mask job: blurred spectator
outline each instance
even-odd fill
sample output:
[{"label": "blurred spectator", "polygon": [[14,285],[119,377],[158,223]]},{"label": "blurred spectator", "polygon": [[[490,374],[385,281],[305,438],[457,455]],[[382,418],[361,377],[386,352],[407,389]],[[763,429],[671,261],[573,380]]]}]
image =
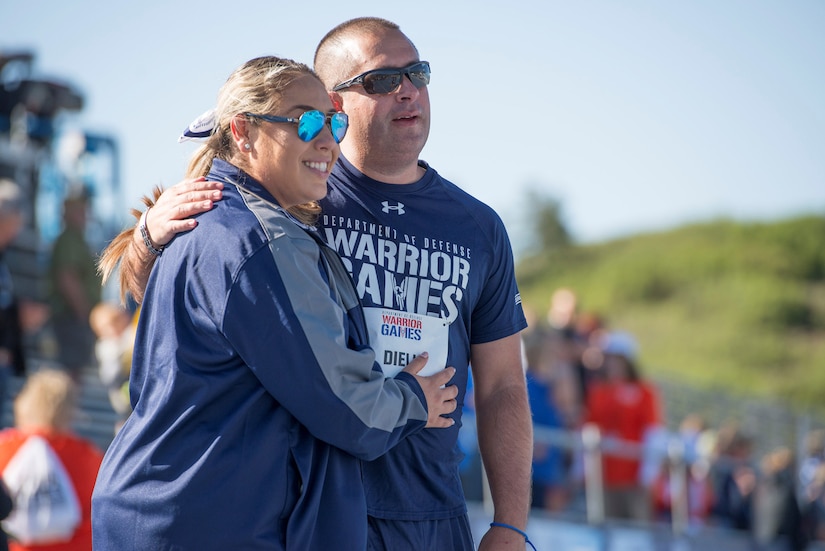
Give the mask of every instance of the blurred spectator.
[{"label": "blurred spectator", "polygon": [[[63,371],[44,369],[32,374],[16,398],[14,405],[15,427],[0,432],[0,470],[5,480],[11,463],[15,456],[33,437],[40,437],[55,454],[73,487],[80,509],[80,522],[68,539],[60,542],[25,545],[18,541],[11,541],[8,548],[12,551],[88,551],[91,547],[91,495],[103,454],[90,442],[74,434],[70,428],[76,405],[77,387],[69,375]],[[7,523],[17,514],[26,514],[27,509],[13,512]],[[60,477],[56,474],[48,476],[49,482]]]},{"label": "blurred spectator", "polygon": [[118,417],[115,428],[115,433],[132,411],[129,393],[129,380],[136,329],[139,311],[131,314],[125,309],[113,303],[100,302],[92,310],[90,316],[90,325],[96,336],[95,353],[98,362],[99,376],[108,392],[110,402]]},{"label": "blurred spectator", "polygon": [[557,404],[570,427],[580,425],[589,387],[593,382],[602,378],[601,369],[603,358],[601,351],[596,349],[595,354],[587,354],[604,331],[604,322],[600,316],[592,312],[579,312],[578,299],[574,291],[565,287],[560,287],[553,292],[549,308],[544,322],[536,317],[529,309],[524,311],[530,326],[523,332],[525,345],[534,357],[533,365],[537,365],[537,361],[557,363]]},{"label": "blurred spectator", "polygon": [[706,442],[709,429],[705,420],[699,413],[688,413],[682,420],[679,425],[678,436],[682,444],[684,451],[684,458],[687,463],[693,463],[702,459],[708,460],[712,452]]},{"label": "blurred spectator", "polygon": [[525,361],[529,369],[539,380],[552,383],[554,406],[558,411],[563,426],[570,428],[576,428],[580,424],[583,407],[583,400],[578,381],[577,368],[580,359],[579,350],[575,343],[567,334],[552,328],[545,327],[538,337],[525,341]]},{"label": "blurred spectator", "polygon": [[52,324],[58,348],[58,360],[66,368],[76,381],[80,382],[80,371],[83,367],[92,365],[95,337],[89,324],[89,317],[92,307],[101,300],[101,281],[97,272],[94,255],[87,244],[85,236],[88,202],[85,191],[78,191],[67,196],[63,205],[64,228],[53,245],[50,268]]},{"label": "blurred spectator", "polygon": [[554,511],[563,510],[568,498],[568,476],[569,454],[566,449],[549,441],[553,434],[557,435],[571,427],[558,403],[568,401],[565,397],[575,390],[570,373],[569,358],[565,351],[569,340],[557,330],[550,329],[545,335],[543,340],[526,350],[527,368],[527,389],[535,428],[533,462],[533,507]]},{"label": "blurred spectator", "polygon": [[[547,318],[550,329],[560,333],[567,339],[573,355],[571,363],[578,375],[580,388],[579,393],[582,398],[586,395],[588,387],[591,381],[599,376],[598,365],[588,365],[583,356],[604,327],[604,323],[600,316],[592,312],[580,312],[578,298],[574,291],[568,288],[562,287],[553,292]],[[599,355],[596,364],[601,364],[601,355]]]},{"label": "blurred spectator", "polygon": [[825,459],[825,430],[819,429],[808,433],[805,439],[804,454],[801,459],[799,467],[798,482],[798,495],[803,503],[814,497],[818,490],[811,491],[818,472]]},{"label": "blurred spectator", "polygon": [[673,518],[675,505],[678,500],[684,500],[687,526],[684,527],[692,533],[700,529],[708,523],[714,500],[713,488],[708,475],[708,463],[705,459],[692,463],[680,462],[676,464],[665,461],[659,474],[653,481],[651,491],[653,499],[654,513],[654,518],[659,521],[671,522]]},{"label": "blurred spectator", "polygon": [[712,468],[712,480],[716,498],[712,512],[713,520],[723,527],[737,530],[751,531],[753,518],[753,495],[757,479],[757,471],[753,463],[753,441],[751,436],[745,433],[737,421],[728,421],[720,427],[717,437],[717,449]]},{"label": "blurred spectator", "polygon": [[707,524],[714,501],[713,487],[709,475],[710,463],[709,450],[703,450],[703,441],[707,428],[703,418],[696,414],[689,414],[680,422],[679,432],[670,443],[668,459],[661,462],[661,467],[652,485],[652,492],[655,520],[672,522],[677,506],[683,506],[686,524],[683,528],[691,532],[696,531]]},{"label": "blurred spectator", "polygon": [[578,304],[577,298],[574,292],[568,288],[557,288],[552,295],[551,302],[548,310],[547,319],[550,328],[558,331],[572,333],[575,327]]},{"label": "blurred spectator", "polygon": [[754,493],[753,508],[753,531],[756,542],[765,547],[786,549],[790,551],[804,551],[807,545],[806,537],[803,530],[801,510],[796,498],[795,467],[794,454],[787,447],[780,447],[764,455],[760,467],[761,467]]},{"label": "blurred spectator", "polygon": [[23,222],[23,201],[22,192],[18,184],[8,179],[0,179],[0,415],[4,409],[5,402],[8,392],[8,380],[13,375],[22,376],[26,369],[20,307],[17,297],[14,291],[12,277],[4,258],[7,248],[19,233]]},{"label": "blurred spectator", "polygon": [[539,355],[545,339],[550,330],[546,323],[542,321],[533,309],[526,305],[523,305],[523,312],[528,325],[521,333],[523,362],[525,366],[531,364],[531,355],[534,358]]},{"label": "blurred spectator", "polygon": [[653,480],[644,480],[638,454],[649,435],[662,431],[662,416],[660,400],[655,388],[641,378],[637,364],[638,347],[634,336],[624,332],[611,332],[606,334],[601,343],[601,351],[604,357],[604,381],[594,383],[588,395],[585,422],[595,424],[600,430],[603,443],[603,478],[605,501],[605,513],[608,518],[646,521],[651,519],[652,511],[648,485]]},{"label": "blurred spectator", "polygon": [[801,506],[803,518],[803,529],[808,539],[818,541],[825,541],[825,463],[819,465],[816,471],[813,475],[810,483],[807,488],[807,492]]},{"label": "blurred spectator", "polygon": [[575,368],[578,375],[579,388],[582,404],[586,404],[589,391],[595,382],[604,380],[603,366],[604,358],[601,348],[601,343],[607,333],[606,323],[602,316],[592,312],[584,312],[577,317],[574,342],[576,357]]}]

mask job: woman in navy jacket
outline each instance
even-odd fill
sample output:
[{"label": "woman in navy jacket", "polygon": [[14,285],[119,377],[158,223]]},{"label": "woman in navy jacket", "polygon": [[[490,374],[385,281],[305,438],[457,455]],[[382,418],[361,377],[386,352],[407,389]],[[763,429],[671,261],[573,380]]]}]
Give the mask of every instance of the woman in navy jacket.
[{"label": "woman in navy jacket", "polygon": [[[271,56],[251,60],[234,72],[222,88],[206,144],[193,156],[188,177],[204,176],[224,183],[223,200],[198,218],[199,231],[180,234],[162,250],[147,286],[135,343],[130,388],[133,412],[106,453],[93,497],[93,548],[103,550],[302,549],[365,549],[366,513],[359,460],[376,458],[405,437],[426,427],[448,427],[453,421],[439,416],[455,409],[455,387],[445,386],[454,371],[450,367],[427,379],[414,374],[424,363],[419,359],[395,378],[385,379],[368,344],[364,322],[353,284],[338,256],[320,241],[311,227],[347,126],[346,114],[335,112],[321,82],[307,66]],[[125,246],[137,246],[129,231],[105,253],[104,269],[116,261]],[[155,248],[144,231],[145,246]]]}]

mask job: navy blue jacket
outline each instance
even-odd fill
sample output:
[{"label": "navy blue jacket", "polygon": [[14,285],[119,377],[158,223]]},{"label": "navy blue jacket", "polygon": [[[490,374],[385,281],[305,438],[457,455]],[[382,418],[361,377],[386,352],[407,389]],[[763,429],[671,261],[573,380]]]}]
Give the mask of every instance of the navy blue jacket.
[{"label": "navy blue jacket", "polygon": [[216,159],[208,179],[224,182],[223,200],[198,218],[199,230],[179,235],[168,245],[153,269],[145,294],[135,345],[130,389],[134,411],[105,454],[93,498],[94,549],[110,551],[147,550],[364,549],[366,545],[366,506],[359,459],[375,459],[403,438],[425,427],[427,415],[423,394],[414,378],[404,373],[386,380],[370,348],[363,316],[354,287],[338,256],[286,213],[260,184],[229,164]]}]

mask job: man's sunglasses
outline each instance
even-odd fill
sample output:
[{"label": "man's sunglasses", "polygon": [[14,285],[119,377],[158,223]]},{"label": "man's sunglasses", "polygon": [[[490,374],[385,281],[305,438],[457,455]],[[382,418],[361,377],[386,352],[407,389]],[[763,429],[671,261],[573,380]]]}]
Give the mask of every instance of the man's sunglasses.
[{"label": "man's sunglasses", "polygon": [[249,113],[244,113],[245,116],[255,118],[274,123],[288,123],[297,124],[297,132],[300,139],[305,142],[309,142],[318,136],[326,123],[329,127],[333,137],[336,143],[340,143],[345,136],[348,128],[348,116],[342,112],[338,112],[330,114],[325,114],[317,110],[311,110],[303,113],[299,118],[285,117],[270,115],[264,115]]},{"label": "man's sunglasses", "polygon": [[397,90],[400,86],[405,75],[409,78],[415,87],[420,89],[430,83],[430,67],[428,61],[418,61],[406,67],[394,69],[392,68],[378,69],[367,71],[355,77],[334,86],[331,91],[339,91],[359,84],[363,86],[364,90],[367,94],[388,94]]}]

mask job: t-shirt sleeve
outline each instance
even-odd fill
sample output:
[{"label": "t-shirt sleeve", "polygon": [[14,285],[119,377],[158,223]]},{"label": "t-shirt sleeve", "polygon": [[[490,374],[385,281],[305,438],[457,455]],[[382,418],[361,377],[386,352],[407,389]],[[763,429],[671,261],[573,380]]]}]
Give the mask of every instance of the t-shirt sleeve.
[{"label": "t-shirt sleeve", "polygon": [[490,258],[487,273],[484,278],[480,299],[472,313],[470,344],[477,344],[494,341],[517,333],[528,326],[522,308],[521,298],[515,277],[514,262],[511,245],[502,221],[495,215],[492,225]]}]

